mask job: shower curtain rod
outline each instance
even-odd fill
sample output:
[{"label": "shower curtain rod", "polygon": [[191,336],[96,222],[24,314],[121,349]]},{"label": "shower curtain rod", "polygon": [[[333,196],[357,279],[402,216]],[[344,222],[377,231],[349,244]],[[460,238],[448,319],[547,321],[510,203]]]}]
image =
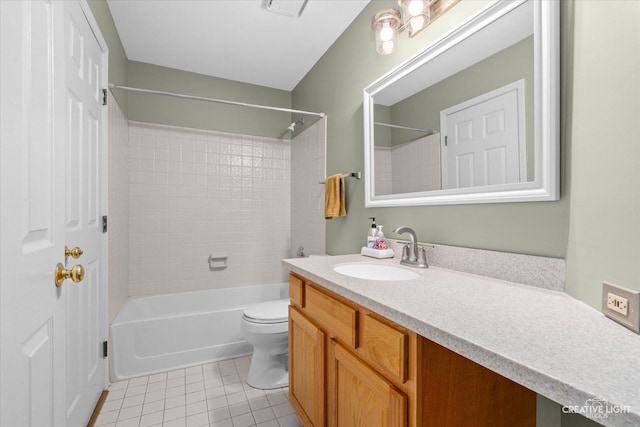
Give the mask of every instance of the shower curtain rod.
[{"label": "shower curtain rod", "polygon": [[147,89],[116,85],[110,82],[108,86],[111,89],[117,89],[127,91],[150,94],[163,95],[185,99],[189,99],[210,102],[241,106],[253,108],[271,110],[285,112],[304,114],[322,117],[326,117],[324,113],[320,113],[307,111],[284,108],[262,105],[246,103],[234,101],[212,98],[181,94]]},{"label": "shower curtain rod", "polygon": [[435,130],[418,128],[390,124],[386,123],[378,122],[374,122],[375,125],[378,125],[393,128],[408,130],[418,131],[427,133],[429,135],[437,133]]}]

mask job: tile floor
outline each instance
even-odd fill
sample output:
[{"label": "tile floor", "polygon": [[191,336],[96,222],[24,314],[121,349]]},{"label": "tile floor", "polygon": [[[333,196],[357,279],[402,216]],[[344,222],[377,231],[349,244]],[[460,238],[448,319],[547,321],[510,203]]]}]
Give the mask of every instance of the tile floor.
[{"label": "tile floor", "polygon": [[256,390],[247,385],[246,380],[250,361],[250,357],[243,357],[111,383],[109,393],[95,425],[103,427],[198,427],[203,426],[220,427],[296,427],[302,425],[288,400],[288,388],[269,390]]}]

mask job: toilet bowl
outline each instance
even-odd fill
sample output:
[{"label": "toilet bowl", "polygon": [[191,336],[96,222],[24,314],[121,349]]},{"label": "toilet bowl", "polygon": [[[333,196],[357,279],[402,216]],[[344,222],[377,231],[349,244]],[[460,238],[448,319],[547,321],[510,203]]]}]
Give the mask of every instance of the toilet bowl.
[{"label": "toilet bowl", "polygon": [[241,324],[242,336],[253,346],[254,350],[250,366],[247,382],[252,387],[262,389],[270,389],[288,386],[288,311],[289,299],[284,299],[254,304],[246,307],[243,313]]}]

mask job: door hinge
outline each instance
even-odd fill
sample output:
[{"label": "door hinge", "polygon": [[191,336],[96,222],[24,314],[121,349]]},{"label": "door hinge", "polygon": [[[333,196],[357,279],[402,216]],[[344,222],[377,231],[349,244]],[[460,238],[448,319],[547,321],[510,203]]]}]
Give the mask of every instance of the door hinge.
[{"label": "door hinge", "polygon": [[105,106],[107,105],[107,98],[108,100],[107,93],[107,89],[102,89],[103,96],[102,105]]},{"label": "door hinge", "polygon": [[103,357],[104,358],[106,358],[108,355],[108,341],[103,341],[102,349]]},{"label": "door hinge", "polygon": [[448,146],[448,136],[445,136],[445,146]]},{"label": "door hinge", "polygon": [[108,220],[106,215],[104,216],[102,216],[102,232],[105,233],[107,232],[108,226]]}]

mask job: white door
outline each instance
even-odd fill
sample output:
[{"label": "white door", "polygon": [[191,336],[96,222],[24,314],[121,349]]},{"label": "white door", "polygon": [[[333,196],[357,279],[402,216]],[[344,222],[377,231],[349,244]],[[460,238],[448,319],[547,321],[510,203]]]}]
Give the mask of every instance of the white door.
[{"label": "white door", "polygon": [[[95,36],[81,18],[83,8],[76,2],[34,0],[30,1],[0,1],[0,350],[0,426],[67,426],[86,425],[97,399],[95,389],[104,389],[106,362],[95,363],[99,350],[93,348],[106,334],[106,300],[104,296],[104,235],[92,234],[89,226],[93,208],[99,212],[104,209],[102,179],[99,172],[92,175],[90,169],[102,169],[103,160],[95,156],[95,165],[84,165],[92,154],[103,148],[104,112],[96,112],[86,93],[80,94],[81,115],[74,119],[69,99],[75,96],[65,80],[68,52],[73,50],[75,59],[82,58],[82,70],[96,70],[92,78],[103,79],[105,53],[91,59]],[[86,270],[85,278],[78,284],[66,279],[60,288],[54,285],[54,270],[58,262],[64,264],[64,246],[81,246],[85,253],[79,260],[69,259],[66,268],[82,263]],[[77,24],[76,44],[69,44],[68,34],[71,20],[83,22]],[[82,158],[69,154],[74,143],[81,145]],[[77,133],[80,128],[94,126],[95,132],[87,130]],[[72,183],[78,180],[82,181],[78,188]],[[97,116],[97,123],[90,117],[90,113]]]},{"label": "white door", "polygon": [[79,247],[84,252],[77,261],[70,258],[70,262],[83,264],[85,271],[85,276],[81,284],[66,282],[63,293],[66,305],[66,398],[68,426],[86,425],[97,400],[104,389],[106,368],[103,354],[102,343],[106,338],[106,303],[105,280],[107,267],[102,255],[102,216],[104,212],[102,194],[106,193],[106,187],[102,184],[104,147],[103,132],[106,110],[103,104],[103,91],[106,81],[103,75],[103,53],[96,39],[80,5],[77,1],[64,1],[65,13],[65,72],[66,80],[65,105],[67,134],[64,143],[65,156],[68,162],[65,175],[65,203],[64,218],[65,242],[70,248]]},{"label": "white door", "polygon": [[44,0],[28,1],[0,1],[0,281],[0,426],[56,426],[65,424],[63,384],[64,380],[64,305],[61,300],[64,289],[57,289],[53,282],[53,269],[63,259],[64,233],[62,226],[65,157],[60,145],[64,137],[64,109],[59,109],[63,86],[53,82],[64,70],[59,61],[52,61],[55,52],[63,46],[61,35],[60,8]]},{"label": "white door", "polygon": [[441,111],[442,145],[443,189],[517,183],[526,179],[526,157],[524,99],[524,81],[522,80]]}]

